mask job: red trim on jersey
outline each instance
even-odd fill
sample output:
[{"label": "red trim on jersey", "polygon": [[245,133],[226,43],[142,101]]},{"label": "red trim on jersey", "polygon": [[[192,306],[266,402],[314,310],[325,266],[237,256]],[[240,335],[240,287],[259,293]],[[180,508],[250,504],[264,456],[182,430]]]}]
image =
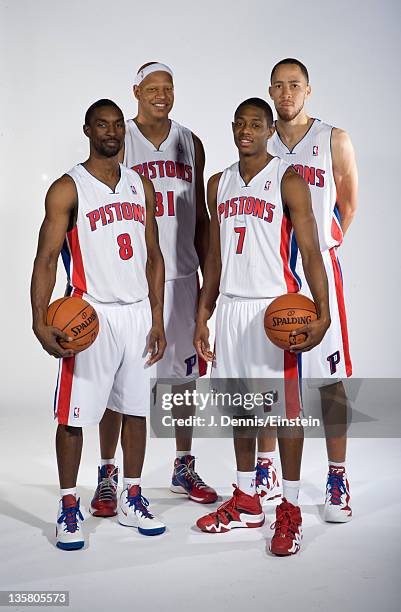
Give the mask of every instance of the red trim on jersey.
[{"label": "red trim on jersey", "polygon": [[[207,371],[207,362],[202,358],[198,356],[198,364],[199,376],[201,377],[206,375]],[[198,300],[197,305],[199,304],[200,293],[201,291],[200,283],[199,274],[198,271],[196,275],[197,281]]]},{"label": "red trim on jersey", "polygon": [[337,243],[340,246],[343,240],[343,233],[340,225],[335,215],[333,214],[331,229],[331,234],[333,238]]},{"label": "red trim on jersey", "polygon": [[299,291],[299,286],[289,266],[290,252],[290,237],[292,229],[292,224],[289,218],[283,215],[281,230],[280,253],[283,263],[283,269],[284,277],[288,293],[294,293]]},{"label": "red trim on jersey", "polygon": [[70,409],[70,405],[72,386],[75,361],[75,356],[67,358],[63,358],[62,363],[59,387],[59,394],[57,404],[57,411],[58,423],[64,425],[68,425]]},{"label": "red trim on jersey", "polygon": [[346,373],[347,377],[352,376],[352,366],[349,349],[349,345],[346,314],[345,305],[341,272],[334,248],[329,250],[333,268],[334,277],[337,301],[339,314],[342,338],[344,359],[345,359]]},{"label": "red trim on jersey", "polygon": [[300,416],[301,409],[300,392],[300,383],[298,365],[298,355],[289,351],[284,351],[284,382],[286,410],[286,416],[289,418],[296,418]]},{"label": "red trim on jersey", "polygon": [[86,293],[87,291],[86,280],[81,250],[79,240],[77,226],[75,226],[67,235],[67,239],[71,254],[72,264],[72,275],[71,280],[72,286],[78,290]]}]

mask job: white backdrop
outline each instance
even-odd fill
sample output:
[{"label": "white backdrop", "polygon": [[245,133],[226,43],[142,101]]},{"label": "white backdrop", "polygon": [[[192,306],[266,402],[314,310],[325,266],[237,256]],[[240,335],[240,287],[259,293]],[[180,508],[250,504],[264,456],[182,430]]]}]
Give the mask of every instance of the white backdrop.
[{"label": "white backdrop", "polygon": [[[230,124],[233,111],[239,102],[250,96],[266,97],[270,70],[274,63],[285,56],[299,57],[309,68],[313,92],[308,112],[349,131],[356,149],[360,174],[360,209],[341,252],[347,299],[351,346],[355,376],[398,376],[401,348],[394,328],[393,315],[400,301],[399,262],[400,206],[398,200],[399,161],[396,154],[401,131],[396,117],[401,91],[398,58],[400,5],[396,0],[324,3],[313,0],[279,3],[264,0],[190,3],[155,0],[150,3],[97,0],[17,0],[1,2],[1,71],[2,75],[1,180],[2,353],[2,403],[16,411],[51,401],[57,363],[44,353],[32,334],[28,289],[39,228],[43,215],[43,196],[52,181],[77,162],[85,159],[89,147],[81,129],[85,110],[95,100],[106,96],[118,102],[128,118],[137,111],[130,88],[139,65],[152,60],[164,61],[174,68],[176,99],[172,117],[191,128],[203,140],[207,158],[205,178],[236,159]],[[60,265],[56,296],[63,294],[64,273]]]}]

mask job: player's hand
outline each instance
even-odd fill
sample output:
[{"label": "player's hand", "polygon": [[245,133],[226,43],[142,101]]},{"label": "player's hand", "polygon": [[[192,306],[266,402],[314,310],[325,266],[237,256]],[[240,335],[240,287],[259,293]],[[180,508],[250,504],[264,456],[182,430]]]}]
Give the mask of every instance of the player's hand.
[{"label": "player's hand", "polygon": [[167,344],[164,331],[163,325],[153,325],[150,331],[148,343],[146,351],[150,356],[145,365],[151,366],[162,358]]},{"label": "player's hand", "polygon": [[296,344],[290,348],[290,352],[294,353],[305,352],[309,351],[319,344],[322,340],[326,332],[330,325],[330,319],[324,319],[320,318],[315,321],[313,321],[304,327],[297,330],[291,333],[290,341],[291,343],[291,336],[296,342],[296,336],[303,334],[307,335],[304,342]]},{"label": "player's hand", "polygon": [[71,349],[64,349],[59,343],[59,341],[69,342],[73,339],[64,332],[52,326],[43,325],[39,327],[35,327],[33,331],[41,344],[44,350],[52,356],[59,358],[66,358],[71,357],[76,353]]},{"label": "player's hand", "polygon": [[213,361],[214,357],[214,353],[210,350],[209,335],[209,331],[208,327],[205,323],[197,322],[194,337],[194,345],[197,352],[198,356],[208,362]]}]

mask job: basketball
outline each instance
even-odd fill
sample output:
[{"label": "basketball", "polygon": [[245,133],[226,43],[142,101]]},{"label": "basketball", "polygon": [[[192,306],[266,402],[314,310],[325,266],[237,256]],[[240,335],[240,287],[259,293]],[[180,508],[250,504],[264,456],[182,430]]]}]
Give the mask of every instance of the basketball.
[{"label": "basketball", "polygon": [[301,334],[295,337],[291,336],[291,332],[301,328],[313,321],[317,319],[316,307],[313,301],[304,295],[297,293],[283,295],[275,299],[268,307],[265,312],[264,323],[265,331],[268,338],[278,347],[287,350],[292,346],[304,342],[306,338],[306,334]]},{"label": "basketball", "polygon": [[99,329],[99,321],[98,316],[95,310],[89,303],[82,299],[77,297],[63,297],[55,301],[49,305],[47,315],[47,325],[52,326],[68,334],[73,340],[70,342],[59,341],[60,345],[65,349],[71,349],[77,352],[83,351],[91,345],[96,339]]}]

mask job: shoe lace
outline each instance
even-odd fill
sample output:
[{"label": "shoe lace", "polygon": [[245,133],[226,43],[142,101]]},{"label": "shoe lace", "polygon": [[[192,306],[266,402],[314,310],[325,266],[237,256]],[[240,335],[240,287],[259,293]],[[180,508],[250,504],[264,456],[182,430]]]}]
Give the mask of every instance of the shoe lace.
[{"label": "shoe lace", "polygon": [[78,525],[77,516],[78,515],[81,521],[85,520],[80,510],[79,501],[78,501],[76,506],[72,506],[64,508],[61,515],[58,520],[58,524],[65,523],[64,530],[65,531],[70,533],[74,533],[79,529]]},{"label": "shoe lace", "polygon": [[267,485],[269,480],[269,475],[270,465],[263,465],[257,464],[256,469],[256,485]]},{"label": "shoe lace", "polygon": [[342,495],[346,493],[346,489],[343,476],[342,474],[338,474],[334,472],[329,472],[328,479],[327,483],[328,493],[330,497],[330,503],[334,505],[341,505],[342,501],[341,500]]},{"label": "shoe lace", "polygon": [[233,484],[234,488],[234,495],[219,506],[218,507],[215,512],[211,513],[212,517],[213,516],[218,520],[223,517],[227,518],[231,515],[233,510],[235,510],[236,502],[236,497],[235,492],[238,487]]},{"label": "shoe lace", "polygon": [[176,468],[176,472],[177,476],[181,477],[189,481],[193,485],[197,486],[199,488],[206,488],[207,486],[198,474],[194,469],[194,464],[195,458],[192,458],[189,463],[182,463]]},{"label": "shoe lace", "polygon": [[104,477],[101,481],[98,486],[98,497],[99,501],[111,501],[116,494],[117,488],[117,484],[113,477],[118,476],[118,467],[114,467],[114,468],[110,474]]},{"label": "shoe lace", "polygon": [[290,509],[286,509],[282,510],[278,508],[276,521],[271,525],[271,529],[275,529],[275,536],[279,536],[286,537],[290,535],[294,535],[297,531],[299,525],[295,519],[294,512]]},{"label": "shoe lace", "polygon": [[154,517],[148,510],[149,502],[140,492],[135,496],[131,496],[127,492],[127,500],[130,507],[134,506],[136,511],[139,511],[146,518],[154,519]]}]

